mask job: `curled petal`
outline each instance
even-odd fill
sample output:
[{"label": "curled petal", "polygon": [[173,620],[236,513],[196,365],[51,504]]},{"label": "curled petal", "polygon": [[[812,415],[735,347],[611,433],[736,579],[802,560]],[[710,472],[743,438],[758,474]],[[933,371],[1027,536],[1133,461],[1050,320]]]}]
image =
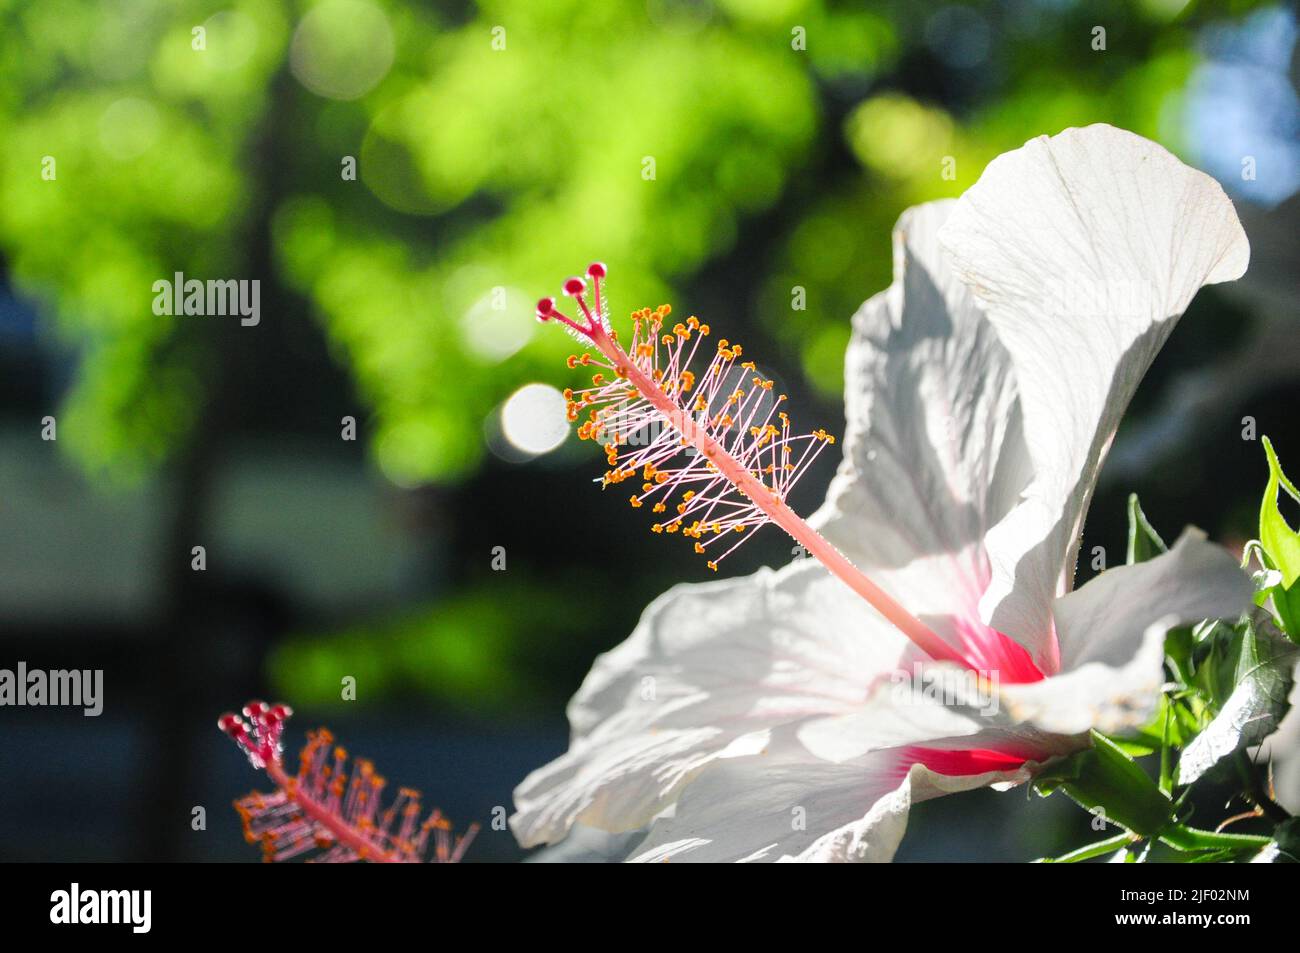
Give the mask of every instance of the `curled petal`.
[{"label": "curled petal", "polygon": [[1031,723],[1042,730],[1067,735],[1094,729],[1111,733],[1143,724],[1153,712],[1163,680],[1164,638],[1169,628],[1210,618],[1236,618],[1251,605],[1251,582],[1226,550],[1206,541],[1201,531],[1188,529],[1170,551],[1143,563],[1111,569],[1056,602],[1056,625],[1061,638],[1063,673],[1034,684],[1005,686],[1000,690],[1008,718],[1017,723]]},{"label": "curled petal", "polygon": [[1052,673],[1059,664],[1042,646],[1042,633],[1049,629],[1051,599],[1068,591],[1086,505],[1108,445],[1137,384],[1199,287],[1240,277],[1248,263],[1249,245],[1232,205],[1215,180],[1183,164],[1161,147],[1127,131],[1098,125],[1035,139],[991,162],[977,183],[961,197],[939,236],[959,276],[969,285],[1010,355],[1023,414],[1024,434],[1034,474],[1021,502],[994,527],[987,540],[994,578],[981,603],[984,619],[1031,650],[1040,668]]}]

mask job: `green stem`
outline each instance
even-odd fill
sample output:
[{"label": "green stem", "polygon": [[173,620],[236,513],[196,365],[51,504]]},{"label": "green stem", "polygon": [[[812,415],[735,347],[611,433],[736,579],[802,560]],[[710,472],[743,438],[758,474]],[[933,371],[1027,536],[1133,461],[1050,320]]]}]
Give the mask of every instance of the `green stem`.
[{"label": "green stem", "polygon": [[1165,705],[1160,756],[1160,773],[1159,788],[1167,797],[1171,794],[1173,787],[1173,773],[1172,756],[1170,744],[1170,733],[1174,702],[1166,695],[1164,699]]},{"label": "green stem", "polygon": [[1067,853],[1056,858],[1044,858],[1039,862],[1062,863],[1073,863],[1088,860],[1105,854],[1134,842],[1135,836],[1126,832]]},{"label": "green stem", "polygon": [[1262,848],[1271,843],[1271,838],[1266,836],[1233,834],[1211,831],[1180,825],[1172,825],[1159,833],[1159,840],[1177,850],[1188,851],[1211,849],[1233,849]]}]

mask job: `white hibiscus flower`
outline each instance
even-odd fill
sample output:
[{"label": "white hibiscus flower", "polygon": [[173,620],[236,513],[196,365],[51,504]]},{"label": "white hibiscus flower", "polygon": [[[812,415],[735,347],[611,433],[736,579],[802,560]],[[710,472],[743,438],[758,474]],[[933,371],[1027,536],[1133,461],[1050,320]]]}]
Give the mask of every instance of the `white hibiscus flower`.
[{"label": "white hibiscus flower", "polygon": [[[570,706],[571,750],[521,783],[511,824],[524,847],[557,843],[577,826],[616,835],[649,828],[631,851],[633,860],[889,860],[903,837],[910,804],[939,794],[1024,781],[1047,759],[1087,746],[1089,728],[1112,732],[1147,718],[1162,684],[1163,634],[1174,623],[1237,615],[1250,603],[1250,584],[1229,554],[1190,529],[1168,553],[1141,564],[1109,570],[1074,592],[1072,578],[1084,515],[1106,448],[1143,374],[1199,287],[1240,277],[1250,250],[1232,206],[1217,183],[1141,137],[1104,125],[1039,138],[995,160],[962,199],[927,204],[904,213],[894,234],[894,283],[855,314],[847,364],[845,456],[824,507],[806,524],[786,512],[779,460],[770,484],[742,484],[743,500],[724,496],[717,483],[765,473],[762,453],[774,446],[819,450],[830,438],[819,431],[804,443],[762,422],[732,456],[690,432],[701,462],[665,471],[666,442],[638,452],[624,471],[613,440],[607,484],[648,463],[646,493],[668,472],[672,487],[695,481],[679,512],[703,512],[703,522],[666,524],[713,546],[719,513],[733,513],[739,532],[776,521],[817,556],[743,578],[676,587],[651,604],[631,638],[599,659]],[[582,326],[543,301],[538,316],[562,319],[609,358],[615,377],[598,394],[573,396],[575,408],[661,385],[675,400],[685,396],[681,337],[666,362],[617,345],[600,299],[599,266],[593,315],[579,278],[566,286],[589,320]],[[673,412],[659,394],[628,413]],[[925,676],[944,672],[952,692],[925,691]],[[690,419],[668,417],[673,446]]]}]

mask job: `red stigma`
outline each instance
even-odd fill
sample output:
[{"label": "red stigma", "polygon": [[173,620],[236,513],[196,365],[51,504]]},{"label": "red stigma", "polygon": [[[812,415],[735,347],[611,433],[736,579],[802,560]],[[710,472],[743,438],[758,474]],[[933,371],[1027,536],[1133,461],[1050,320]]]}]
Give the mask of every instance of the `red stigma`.
[{"label": "red stigma", "polygon": [[[579,276],[570,277],[562,284],[562,293],[576,302],[579,313],[576,317],[570,317],[556,308],[556,299],[548,297],[539,300],[536,310],[537,320],[544,322],[554,320],[566,326],[569,331],[585,343],[591,343],[599,333],[610,331],[601,296],[602,279],[606,273],[606,266],[598,261],[589,265],[587,271],[590,281]],[[594,292],[593,302],[588,302],[588,294]]]}]

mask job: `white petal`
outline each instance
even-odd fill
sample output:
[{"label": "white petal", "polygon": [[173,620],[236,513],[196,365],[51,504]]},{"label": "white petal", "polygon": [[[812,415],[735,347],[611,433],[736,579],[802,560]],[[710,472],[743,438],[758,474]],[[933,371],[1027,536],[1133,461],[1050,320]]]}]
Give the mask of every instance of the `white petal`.
[{"label": "white petal", "polygon": [[[657,821],[632,858],[632,862],[772,862],[809,848],[819,837],[864,817],[878,800],[885,798],[901,784],[890,759],[882,757],[874,766],[836,765],[798,761],[782,762],[761,758],[716,763],[704,772],[683,793],[675,816]],[[890,860],[905,830],[907,802],[881,819],[880,837],[865,851],[871,859]]]},{"label": "white petal", "polygon": [[796,856],[783,856],[781,861],[814,862],[882,862],[891,860],[904,833],[911,805],[945,794],[963,792],[986,786],[999,787],[1025,779],[1016,772],[995,772],[966,776],[945,776],[931,771],[921,764],[912,764],[904,781],[898,788],[876,802],[865,817],[824,835]]},{"label": "white petal", "polygon": [[525,863],[615,863],[624,861],[644,837],[646,832],[640,831],[615,834],[590,828],[576,823],[563,840],[540,850],[529,856]]},{"label": "white petal", "polygon": [[927,663],[909,677],[901,670],[879,684],[869,699],[851,713],[811,719],[793,727],[794,735],[806,751],[825,761],[844,762],[886,749],[901,749],[910,745],[938,751],[993,751],[1039,763],[1078,749],[1085,744],[1072,731],[1062,736],[1043,729],[1036,719],[1051,719],[1050,707],[1057,691],[1069,692],[1069,683],[1061,683],[1062,675],[1048,680],[1053,687],[1038,690],[1027,703],[1014,690],[952,665]]},{"label": "white petal", "polygon": [[1251,606],[1253,589],[1250,579],[1227,549],[1208,541],[1202,531],[1188,527],[1168,552],[1134,565],[1116,567],[1099,575],[1078,590],[1056,600],[1054,612],[1064,671],[1073,670],[1091,662],[1118,666],[1131,658],[1140,633],[1158,619],[1173,615],[1180,624],[1220,618],[1234,619]]},{"label": "white petal", "polygon": [[1009,776],[1005,771],[965,777],[942,777],[917,764],[904,773],[897,751],[881,752],[851,763],[829,764],[788,749],[765,756],[715,762],[699,775],[682,794],[674,817],[658,820],[631,859],[635,862],[725,862],[820,861],[889,862],[904,835],[910,804],[946,793],[984,786]]},{"label": "white petal", "polygon": [[[913,799],[913,774],[929,773],[922,765],[914,765],[899,786],[878,799],[862,818],[848,822],[836,829],[821,835],[810,845],[794,855],[787,853],[780,857],[779,862],[825,863],[864,862],[886,863],[891,861],[905,833]],[[790,845],[789,850],[798,850],[798,845]]]},{"label": "white petal", "polygon": [[1206,541],[1201,531],[1188,529],[1170,551],[1143,563],[1110,569],[1077,590],[1055,601],[1055,621],[1062,649],[1062,672],[1041,682],[1003,687],[1000,693],[1011,722],[1032,724],[1045,731],[1068,735],[1094,728],[1107,733],[1141,725],[1153,712],[1163,680],[1164,637],[1170,627],[1211,618],[1235,618],[1251,606],[1251,582],[1227,551]]},{"label": "white petal", "polygon": [[1276,800],[1291,813],[1300,813],[1300,665],[1298,663],[1293,677],[1294,685],[1289,700],[1291,707],[1276,732],[1265,741],[1261,748],[1262,754],[1272,762],[1273,778]]},{"label": "white petal", "polygon": [[982,304],[1011,357],[1034,478],[1023,499],[991,532],[987,541],[994,579],[980,606],[991,626],[1021,641],[1045,670],[1054,672],[1057,662],[1037,647],[1048,625],[1051,599],[1068,589],[1086,504],[1104,453],[1122,414],[1145,371],[1196,291],[1204,284],[1236,279],[1245,270],[1250,248],[1230,201],[1215,180],[1182,164],[1160,146],[1125,131],[1099,125],[1039,138],[993,161],[959,201],[939,237],[957,271]]},{"label": "white petal", "polygon": [[650,605],[636,631],[620,646],[599,659],[568,709],[574,735],[569,753],[527,777],[515,792],[516,813],[510,823],[523,846],[557,841],[576,821],[611,833],[638,829],[673,802],[681,788],[705,766],[719,757],[735,757],[762,746],[763,732],[777,725],[851,710],[867,699],[873,685],[911,654],[910,644],[844,585],[812,560],[801,560],[776,573],[765,570],[751,577],[674,588]]},{"label": "white petal", "polygon": [[981,545],[984,533],[1006,513],[1027,481],[1026,456],[1020,437],[1008,356],[969,292],[946,266],[935,237],[956,203],[949,199],[912,208],[901,216],[894,230],[894,279],[891,287],[868,300],[853,318],[853,334],[846,358],[846,415],[845,456],[825,504],[810,521],[862,569],[916,614],[973,615],[989,573]]},{"label": "white petal", "polygon": [[1153,623],[1140,633],[1128,662],[1118,665],[1109,665],[1098,662],[1033,683],[1003,687],[1000,692],[1004,714],[1010,723],[1034,725],[1047,732],[1065,736],[1079,734],[1093,728],[1109,734],[1145,724],[1154,712],[1163,680],[1164,641],[1167,631],[1181,620],[1171,615]]},{"label": "white petal", "polygon": [[[833,762],[847,761],[879,749],[971,736],[986,726],[978,704],[968,703],[978,691],[962,684],[970,674],[953,666],[928,664],[923,668],[929,682],[923,682],[904,669],[892,673],[887,681],[881,680],[864,703],[848,713],[809,720],[798,726],[796,732],[799,742],[816,757]],[[926,691],[927,684],[938,691]]]}]

